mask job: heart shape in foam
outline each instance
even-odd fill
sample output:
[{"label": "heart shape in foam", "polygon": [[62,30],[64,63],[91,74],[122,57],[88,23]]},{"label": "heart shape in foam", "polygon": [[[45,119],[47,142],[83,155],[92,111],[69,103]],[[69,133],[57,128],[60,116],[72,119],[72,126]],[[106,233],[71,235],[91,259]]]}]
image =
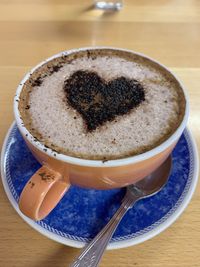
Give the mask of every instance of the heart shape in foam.
[{"label": "heart shape in foam", "polygon": [[132,109],[136,107],[145,100],[145,94],[144,89],[140,83],[136,80],[123,77],[117,78],[108,82],[103,79],[96,73],[87,71],[80,70],[73,73],[69,78],[65,80],[63,88],[66,94],[67,100],[69,105],[79,112],[85,121],[87,126],[88,131],[94,130],[106,122],[112,120],[118,116],[126,114]]}]

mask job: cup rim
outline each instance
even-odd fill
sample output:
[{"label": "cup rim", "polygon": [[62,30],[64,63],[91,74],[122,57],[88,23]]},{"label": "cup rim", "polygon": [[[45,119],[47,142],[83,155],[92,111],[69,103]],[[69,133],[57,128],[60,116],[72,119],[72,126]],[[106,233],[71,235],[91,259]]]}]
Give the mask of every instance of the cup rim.
[{"label": "cup rim", "polygon": [[[152,157],[157,155],[169,147],[178,140],[186,126],[188,120],[189,114],[189,104],[188,95],[184,86],[174,73],[161,63],[142,53],[136,52],[132,50],[114,47],[108,46],[97,46],[93,47],[85,47],[72,49],[60,52],[52,56],[41,62],[31,69],[24,77],[18,85],[14,99],[14,113],[17,125],[23,137],[31,143],[35,147],[45,154],[58,160],[75,165],[85,166],[90,167],[112,167],[121,166],[125,165],[132,164],[146,160]],[[34,137],[32,135],[24,125],[18,108],[19,104],[19,98],[24,84],[30,77],[33,72],[41,66],[51,60],[64,55],[68,55],[72,53],[81,51],[90,50],[95,50],[98,49],[108,49],[131,53],[145,58],[157,64],[163,68],[173,76],[177,80],[180,85],[183,92],[186,104],[185,107],[185,112],[182,120],[179,126],[172,135],[163,142],[157,146],[152,149],[140,154],[127,157],[119,159],[113,159],[105,161],[101,160],[94,160],[79,158],[55,152],[50,148],[46,148],[42,143],[34,141]]]}]

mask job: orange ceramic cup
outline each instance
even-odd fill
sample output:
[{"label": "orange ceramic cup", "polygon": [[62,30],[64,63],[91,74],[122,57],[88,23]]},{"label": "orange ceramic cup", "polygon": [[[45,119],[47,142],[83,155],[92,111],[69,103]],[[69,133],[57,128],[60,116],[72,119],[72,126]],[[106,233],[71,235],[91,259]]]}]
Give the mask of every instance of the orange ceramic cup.
[{"label": "orange ceramic cup", "polygon": [[[55,207],[62,197],[67,191],[71,185],[77,185],[82,187],[100,189],[107,189],[123,187],[133,183],[144,177],[153,171],[162,164],[172,151],[187,124],[189,111],[188,98],[182,84],[181,86],[185,95],[186,105],[184,117],[181,123],[173,134],[168,139],[158,146],[142,154],[121,159],[107,161],[105,162],[98,160],[89,160],[72,157],[63,154],[59,154],[55,157],[50,148],[45,149],[44,145],[39,142],[34,142],[30,132],[24,127],[18,107],[18,101],[24,83],[37,68],[49,60],[64,55],[77,51],[96,48],[85,48],[67,51],[58,54],[41,63],[29,72],[20,83],[17,90],[14,103],[14,112],[17,124],[20,131],[29,148],[38,161],[43,165],[30,179],[24,188],[19,201],[20,210],[27,216],[35,220],[40,220],[49,214],[50,211]],[[181,84],[171,71],[159,63],[151,60],[158,64],[174,77]],[[115,49],[137,54],[132,51],[108,47],[111,49]],[[138,55],[148,58],[141,54]],[[101,48],[106,49],[106,47]]]}]

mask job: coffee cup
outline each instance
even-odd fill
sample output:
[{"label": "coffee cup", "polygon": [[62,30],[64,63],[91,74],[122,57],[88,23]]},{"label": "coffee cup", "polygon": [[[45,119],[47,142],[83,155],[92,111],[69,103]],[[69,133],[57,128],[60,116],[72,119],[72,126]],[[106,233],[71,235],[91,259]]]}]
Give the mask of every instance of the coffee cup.
[{"label": "coffee cup", "polygon": [[[19,205],[20,210],[27,216],[34,220],[40,220],[47,216],[58,203],[66,192],[67,192],[71,185],[76,185],[81,187],[99,189],[103,190],[108,189],[124,187],[137,181],[148,175],[161,165],[165,161],[172,151],[178,141],[186,126],[189,112],[188,99],[184,88],[181,83],[169,69],[152,59],[139,53],[128,50],[108,47],[91,47],[71,50],[60,53],[42,62],[31,70],[23,79],[18,87],[14,100],[14,113],[17,125],[27,145],[32,153],[42,166],[30,179],[25,186],[20,196]],[[151,149],[139,154],[128,156],[121,158],[105,160],[80,158],[62,153],[55,153],[54,149],[50,147],[46,147],[40,140],[35,140],[35,138],[25,124],[19,108],[21,99],[20,98],[24,85],[40,67],[57,58],[84,51],[93,51],[96,49],[111,50],[125,53],[147,59],[158,66],[174,79],[182,90],[185,102],[184,111],[181,121],[173,133],[165,140]]]}]

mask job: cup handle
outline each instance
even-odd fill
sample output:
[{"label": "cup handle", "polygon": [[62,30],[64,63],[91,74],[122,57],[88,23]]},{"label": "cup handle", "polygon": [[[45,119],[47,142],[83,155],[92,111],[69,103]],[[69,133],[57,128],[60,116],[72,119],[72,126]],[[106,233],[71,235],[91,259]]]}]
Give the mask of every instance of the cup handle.
[{"label": "cup handle", "polygon": [[30,218],[36,220],[40,220],[47,216],[54,208],[63,196],[70,186],[70,185],[63,180],[61,174],[50,169],[46,166],[42,166],[30,179],[26,184],[20,196],[19,203],[19,207],[23,214],[24,214]]}]

